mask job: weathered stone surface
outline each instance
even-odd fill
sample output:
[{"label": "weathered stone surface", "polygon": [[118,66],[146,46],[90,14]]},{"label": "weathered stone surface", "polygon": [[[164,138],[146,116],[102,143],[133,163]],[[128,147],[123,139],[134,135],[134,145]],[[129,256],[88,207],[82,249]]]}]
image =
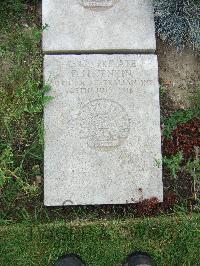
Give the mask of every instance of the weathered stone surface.
[{"label": "weathered stone surface", "polygon": [[48,25],[49,27],[44,31],[43,42],[43,48],[46,53],[65,52],[69,53],[80,52],[105,52],[129,51],[133,52],[144,51],[150,52],[154,51],[156,47],[153,11],[151,0],[43,0],[43,25]]},{"label": "weathered stone surface", "polygon": [[162,184],[161,169],[157,165],[156,161],[161,159],[160,113],[157,59],[156,55],[46,55],[44,63],[45,82],[52,86],[50,93],[54,98],[47,106],[45,110],[45,204],[50,206],[63,205],[108,204],[122,204],[136,202],[156,196],[162,202]]}]

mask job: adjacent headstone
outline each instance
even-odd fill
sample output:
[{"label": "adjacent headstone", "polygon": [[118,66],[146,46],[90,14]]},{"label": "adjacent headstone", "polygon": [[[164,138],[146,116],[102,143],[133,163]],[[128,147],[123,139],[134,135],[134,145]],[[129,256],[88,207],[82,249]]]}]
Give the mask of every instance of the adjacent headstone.
[{"label": "adjacent headstone", "polygon": [[[45,55],[44,68],[45,82],[51,86],[50,94],[54,97],[45,109],[45,187],[44,191],[45,205],[51,206],[64,205],[84,205],[133,203],[155,197],[161,202],[163,198],[162,171],[160,164],[161,155],[160,116],[157,59],[156,55],[100,55]],[[109,5],[120,5],[112,1],[105,1]],[[90,1],[79,1],[81,5],[86,4]],[[64,1],[46,1],[46,3],[55,3]],[[66,8],[71,1],[66,1],[66,5],[62,9]],[[54,36],[55,46],[59,43]],[[76,13],[81,12],[81,6]],[[84,11],[87,17],[89,11]],[[119,1],[127,3],[132,1]],[[74,3],[74,7],[79,6]],[[130,27],[135,26],[130,23]]]},{"label": "adjacent headstone", "polygon": [[44,31],[43,42],[43,49],[45,53],[85,53],[104,52],[108,53],[127,52],[143,52],[147,53],[154,52],[156,47],[153,10],[151,0],[43,0],[43,26],[48,25]]}]

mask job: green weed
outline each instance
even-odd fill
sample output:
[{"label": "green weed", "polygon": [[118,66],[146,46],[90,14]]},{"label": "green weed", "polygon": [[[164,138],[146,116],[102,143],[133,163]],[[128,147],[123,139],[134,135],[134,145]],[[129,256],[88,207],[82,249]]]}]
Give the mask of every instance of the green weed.
[{"label": "green weed", "polygon": [[193,189],[194,189],[195,200],[196,200],[198,205],[200,206],[200,162],[199,153],[197,153],[197,157],[193,160],[189,160],[185,166],[184,169],[193,179],[193,183],[194,185]]},{"label": "green weed", "polygon": [[176,179],[177,178],[177,174],[181,169],[181,164],[183,160],[183,156],[181,152],[180,152],[175,155],[171,157],[169,157],[169,158],[165,156],[163,159],[163,163],[170,171],[172,177]]},{"label": "green weed", "polygon": [[163,135],[167,138],[171,138],[172,137],[171,133],[172,135],[173,130],[175,130],[178,124],[181,124],[186,123],[193,118],[199,118],[200,116],[200,109],[195,109],[191,110],[192,109],[188,110],[181,110],[176,112],[171,116],[164,121],[165,128],[164,129]]},{"label": "green weed", "polygon": [[180,110],[176,112],[169,117],[164,120],[164,129],[163,133],[164,137],[170,139],[172,136],[172,132],[176,129],[177,125],[181,124],[186,123],[190,120],[194,118],[200,118],[200,82],[198,85],[197,92],[191,99],[191,101],[193,108],[185,110]]},{"label": "green weed", "polygon": [[165,96],[167,93],[167,88],[163,86],[161,86],[160,89],[160,94],[161,96]]}]

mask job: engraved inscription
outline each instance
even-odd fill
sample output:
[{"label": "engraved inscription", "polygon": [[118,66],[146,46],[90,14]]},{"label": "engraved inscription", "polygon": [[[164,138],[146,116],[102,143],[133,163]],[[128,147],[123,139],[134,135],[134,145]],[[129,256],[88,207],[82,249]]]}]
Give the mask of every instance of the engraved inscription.
[{"label": "engraved inscription", "polygon": [[98,99],[91,101],[82,107],[79,114],[78,121],[80,130],[80,134],[81,138],[86,140],[88,147],[101,151],[110,151],[122,145],[127,138],[129,134],[130,126],[130,121],[127,113],[123,107],[118,103],[114,101],[106,99]]},{"label": "engraved inscription", "polygon": [[113,6],[118,0],[79,0],[79,3],[86,8],[109,8]]},{"label": "engraved inscription", "polygon": [[[139,75],[140,71],[140,66],[135,59],[126,58],[122,59],[110,58],[103,58],[100,60],[96,60],[89,62],[83,58],[82,59],[76,58],[76,60],[69,59],[67,65],[60,63],[58,71],[60,72],[64,71],[68,73],[67,77],[63,81],[59,78],[52,77],[52,81],[56,87],[61,85],[64,89],[61,95],[75,94],[80,95],[96,95],[95,98],[104,98],[108,93],[113,95],[117,91],[124,94],[135,95],[135,97],[143,98],[144,89],[147,86],[157,85],[155,80],[151,77],[146,77]],[[151,90],[145,90],[146,94],[151,97],[154,92]]]}]

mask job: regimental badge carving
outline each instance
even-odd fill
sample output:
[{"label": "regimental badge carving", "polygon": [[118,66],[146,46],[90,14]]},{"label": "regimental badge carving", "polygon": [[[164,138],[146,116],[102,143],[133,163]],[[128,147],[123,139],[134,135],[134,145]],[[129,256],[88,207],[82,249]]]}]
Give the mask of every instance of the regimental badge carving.
[{"label": "regimental badge carving", "polygon": [[86,8],[109,8],[113,6],[114,6],[115,3],[119,1],[120,0],[79,0],[79,3]]},{"label": "regimental badge carving", "polygon": [[110,151],[122,145],[127,138],[129,134],[130,128],[130,120],[127,113],[123,107],[118,103],[114,101],[105,99],[98,99],[91,101],[82,107],[79,113],[78,120],[79,131],[81,138],[86,141],[87,145],[91,148],[101,151]]}]

